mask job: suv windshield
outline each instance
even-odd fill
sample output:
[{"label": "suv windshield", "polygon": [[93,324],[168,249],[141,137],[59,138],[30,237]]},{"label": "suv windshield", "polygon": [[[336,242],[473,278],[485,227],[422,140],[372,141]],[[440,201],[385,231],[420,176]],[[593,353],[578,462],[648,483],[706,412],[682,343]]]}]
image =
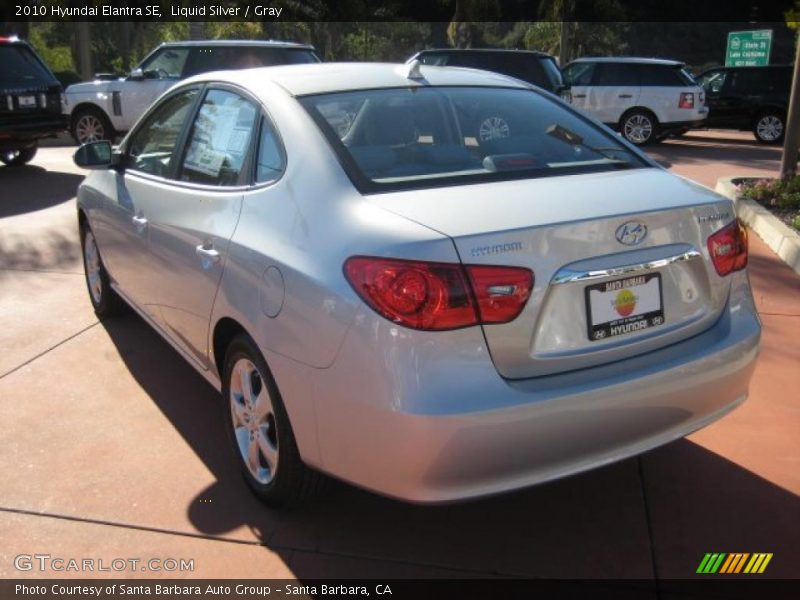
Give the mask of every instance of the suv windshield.
[{"label": "suv windshield", "polygon": [[50,86],[56,83],[53,77],[43,66],[28,47],[22,44],[14,44],[12,45],[0,45],[0,85],[4,87],[13,85],[26,86],[30,85],[39,86],[45,85]]},{"label": "suv windshield", "polygon": [[616,140],[613,135],[596,127],[543,94],[523,89],[479,87],[415,87],[409,88],[366,90],[304,97],[300,100],[332,143],[358,188],[387,189],[430,186],[439,183],[465,183],[644,167],[646,163]]}]

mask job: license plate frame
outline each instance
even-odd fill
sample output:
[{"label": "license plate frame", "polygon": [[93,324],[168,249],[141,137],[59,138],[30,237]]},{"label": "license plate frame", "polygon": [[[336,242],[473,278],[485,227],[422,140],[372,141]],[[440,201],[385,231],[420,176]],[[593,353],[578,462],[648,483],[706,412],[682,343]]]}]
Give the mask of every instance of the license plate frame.
[{"label": "license plate frame", "polygon": [[[593,342],[602,341],[665,324],[661,273],[654,272],[626,277],[587,286],[584,289],[588,339]],[[609,314],[616,318],[605,319]]]}]

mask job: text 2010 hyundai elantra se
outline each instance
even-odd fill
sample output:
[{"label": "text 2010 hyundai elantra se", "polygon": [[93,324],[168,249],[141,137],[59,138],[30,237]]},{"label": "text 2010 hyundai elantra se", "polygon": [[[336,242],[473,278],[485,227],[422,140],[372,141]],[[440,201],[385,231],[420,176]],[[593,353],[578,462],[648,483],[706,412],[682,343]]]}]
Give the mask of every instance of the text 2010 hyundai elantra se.
[{"label": "text 2010 hyundai elantra se", "polygon": [[606,129],[546,93],[500,75],[465,69],[375,64],[318,64],[207,74],[176,85],[154,105],[114,152],[105,141],[81,147],[75,161],[94,170],[79,188],[78,209],[88,287],[97,314],[104,316],[129,303],[224,395],[226,427],[248,483],[266,502],[282,506],[298,500],[318,470],[386,495],[415,502],[451,501],[511,490],[607,464],[679,438],[725,415],[745,399],[761,332],[748,281],[746,231],[736,218],[731,202],[690,181],[671,175]]}]

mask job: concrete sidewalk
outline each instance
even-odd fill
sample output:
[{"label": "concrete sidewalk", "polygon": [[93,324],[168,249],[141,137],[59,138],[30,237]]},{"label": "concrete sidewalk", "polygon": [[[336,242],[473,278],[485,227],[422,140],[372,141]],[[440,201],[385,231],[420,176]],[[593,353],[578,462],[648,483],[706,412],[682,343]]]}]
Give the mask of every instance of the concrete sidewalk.
[{"label": "concrete sidewalk", "polygon": [[[0,577],[93,576],[89,573],[20,572],[13,567],[15,555],[41,553],[67,558],[194,559],[193,572],[125,571],[117,577],[373,577],[456,578],[495,576],[658,579],[691,577],[706,552],[774,552],[766,577],[797,577],[800,554],[800,396],[797,378],[800,355],[800,279],[754,237],[751,244],[750,273],[764,326],[763,349],[747,403],[723,420],[694,435],[640,457],[529,490],[463,505],[429,508],[400,504],[333,481],[317,502],[289,514],[262,507],[247,490],[224,441],[221,404],[215,392],[164,342],[135,315],[98,322],[91,311],[81,271],[72,195],[81,177],[69,162],[70,148],[46,148],[35,158],[35,166],[14,171],[0,167],[0,361],[0,417],[5,433],[0,449]],[[660,145],[653,151],[675,171],[716,177],[738,172],[725,141],[715,162],[715,143],[690,139]],[[698,142],[709,157],[701,168]],[[760,166],[775,169],[774,157]],[[743,152],[754,151],[740,139]]]}]

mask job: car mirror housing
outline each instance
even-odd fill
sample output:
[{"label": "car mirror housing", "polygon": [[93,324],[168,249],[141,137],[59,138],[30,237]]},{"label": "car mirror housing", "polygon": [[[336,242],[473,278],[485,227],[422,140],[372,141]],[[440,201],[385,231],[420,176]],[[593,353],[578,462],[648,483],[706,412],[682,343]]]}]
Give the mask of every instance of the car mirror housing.
[{"label": "car mirror housing", "polygon": [[145,79],[144,78],[144,73],[141,68],[136,68],[131,71],[131,72],[128,79],[132,80],[136,80],[136,81]]},{"label": "car mirror housing", "polygon": [[76,165],[82,168],[95,170],[112,168],[119,164],[119,155],[114,153],[110,142],[105,140],[83,144],[75,153],[73,159]]}]

